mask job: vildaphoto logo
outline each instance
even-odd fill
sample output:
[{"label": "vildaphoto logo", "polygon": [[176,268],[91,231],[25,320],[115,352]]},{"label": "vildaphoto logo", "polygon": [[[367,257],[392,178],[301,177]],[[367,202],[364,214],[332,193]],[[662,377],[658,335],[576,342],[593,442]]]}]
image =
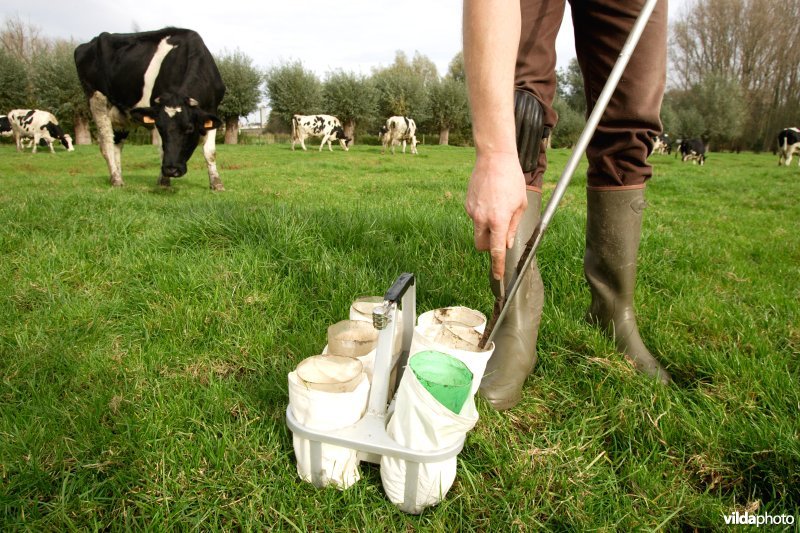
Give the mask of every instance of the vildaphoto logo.
[{"label": "vildaphoto logo", "polygon": [[780,515],[758,514],[752,514],[748,512],[740,513],[736,511],[728,515],[724,515],[725,525],[754,525],[757,527],[764,525],[794,525],[795,521],[794,515]]}]

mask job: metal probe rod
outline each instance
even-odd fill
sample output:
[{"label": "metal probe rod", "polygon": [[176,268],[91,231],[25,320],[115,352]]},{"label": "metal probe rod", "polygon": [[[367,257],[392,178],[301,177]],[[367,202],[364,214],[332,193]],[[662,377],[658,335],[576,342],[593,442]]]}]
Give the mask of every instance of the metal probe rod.
[{"label": "metal probe rod", "polygon": [[549,200],[540,220],[527,244],[513,277],[505,293],[505,298],[500,311],[487,326],[487,331],[481,340],[480,347],[484,347],[492,341],[497,328],[502,322],[517,291],[524,272],[529,268],[543,235],[551,220],[600,121],[634,50],[656,5],[659,0],[647,0],[634,24],[604,87],[598,98],[592,111]]}]

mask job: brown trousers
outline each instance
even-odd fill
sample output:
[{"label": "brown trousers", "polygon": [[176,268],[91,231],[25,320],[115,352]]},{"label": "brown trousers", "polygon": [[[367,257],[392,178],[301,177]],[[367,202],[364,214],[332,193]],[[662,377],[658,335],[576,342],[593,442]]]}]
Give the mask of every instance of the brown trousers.
[{"label": "brown trousers", "polygon": [[[661,132],[660,113],[666,78],[666,49],[668,0],[659,0],[655,9],[587,149],[589,163],[588,186],[593,189],[643,188],[653,172],[646,158],[652,150],[652,137]],[[587,107],[590,113],[614,65],[645,0],[569,0],[572,11],[577,58],[584,80]],[[544,106],[545,126],[552,129],[559,119],[552,106],[556,88],[555,68],[556,64],[555,41],[564,13],[566,0],[521,0],[522,30],[516,66],[515,88],[530,91]],[[541,190],[543,175],[547,165],[544,147],[542,148],[537,169],[526,176],[529,189]]]}]

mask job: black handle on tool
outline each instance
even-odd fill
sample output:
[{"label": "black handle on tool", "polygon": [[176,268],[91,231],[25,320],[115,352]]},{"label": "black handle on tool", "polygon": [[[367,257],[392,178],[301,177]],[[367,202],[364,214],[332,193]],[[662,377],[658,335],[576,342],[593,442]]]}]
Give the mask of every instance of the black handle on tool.
[{"label": "black handle on tool", "polygon": [[552,218],[594,133],[614,91],[656,5],[659,0],[647,0],[639,16],[635,22],[604,87],[598,98],[575,147],[544,211],[540,221],[529,240],[505,293],[505,298],[496,298],[492,317],[486,327],[478,348],[482,349],[493,340],[495,331],[506,315],[509,305],[516,293],[522,277],[521,273],[526,272],[530,265],[544,233]]},{"label": "black handle on tool", "polygon": [[402,273],[384,295],[384,300],[395,303],[399,302],[409,287],[413,286],[415,282],[414,273]]}]

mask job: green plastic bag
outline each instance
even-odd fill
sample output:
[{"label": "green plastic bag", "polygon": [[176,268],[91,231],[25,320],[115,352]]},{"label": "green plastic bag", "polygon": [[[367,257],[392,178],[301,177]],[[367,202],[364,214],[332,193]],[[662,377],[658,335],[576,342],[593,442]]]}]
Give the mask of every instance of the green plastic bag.
[{"label": "green plastic bag", "polygon": [[456,414],[460,412],[470,393],[473,375],[467,366],[461,361],[449,355],[436,351],[424,351],[416,354],[410,358],[409,365],[420,383],[440,403]]}]

